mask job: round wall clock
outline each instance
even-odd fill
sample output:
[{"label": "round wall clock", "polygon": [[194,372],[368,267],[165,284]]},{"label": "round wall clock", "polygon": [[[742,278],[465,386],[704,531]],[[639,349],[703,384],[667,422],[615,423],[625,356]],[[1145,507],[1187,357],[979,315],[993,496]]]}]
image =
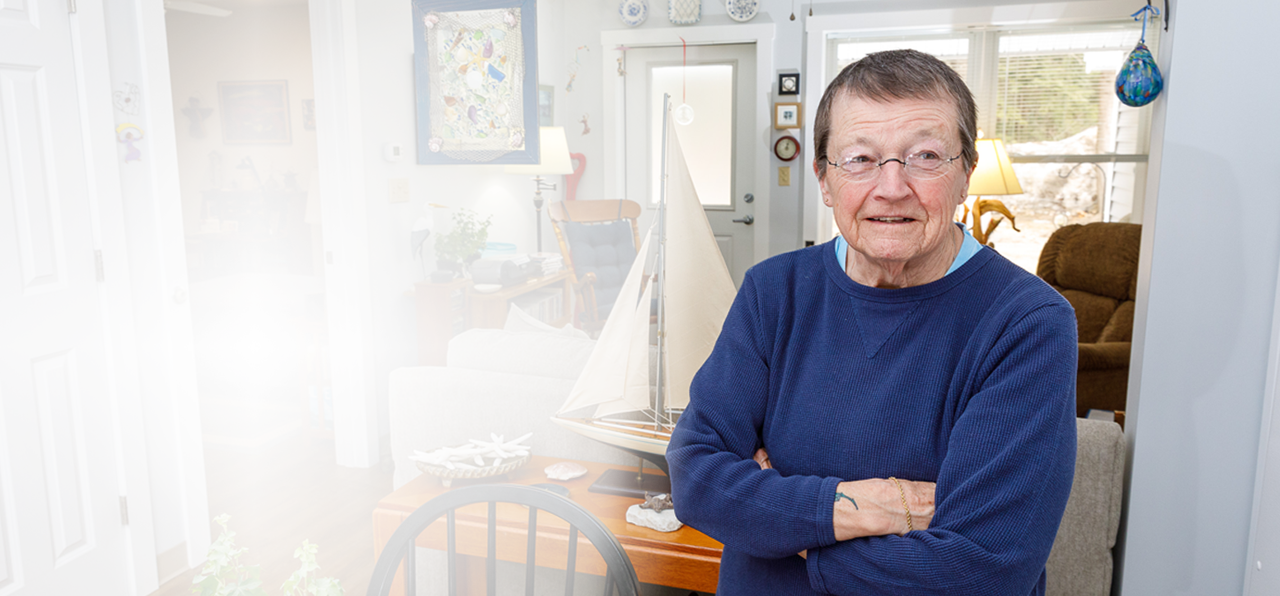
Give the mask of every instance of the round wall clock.
[{"label": "round wall clock", "polygon": [[784,161],[790,161],[796,158],[800,151],[800,143],[795,137],[788,135],[784,135],[775,142],[774,151],[775,155],[780,159]]}]

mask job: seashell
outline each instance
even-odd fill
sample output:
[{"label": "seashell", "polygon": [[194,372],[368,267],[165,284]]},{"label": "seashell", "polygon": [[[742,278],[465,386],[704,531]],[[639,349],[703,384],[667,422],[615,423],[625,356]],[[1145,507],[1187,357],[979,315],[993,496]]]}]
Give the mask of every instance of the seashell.
[{"label": "seashell", "polygon": [[1163,89],[1163,79],[1158,67],[1148,48],[1140,41],[1126,59],[1116,78],[1116,93],[1121,102],[1131,107],[1141,107],[1153,101]]},{"label": "seashell", "polygon": [[579,464],[571,462],[559,462],[547,466],[544,471],[548,479],[565,481],[580,477],[587,473],[587,469]]},{"label": "seashell", "polygon": [[652,495],[645,491],[645,502],[639,505],[641,509],[645,509],[652,510],[658,513],[674,508],[672,500],[669,494],[665,493],[661,493]]}]

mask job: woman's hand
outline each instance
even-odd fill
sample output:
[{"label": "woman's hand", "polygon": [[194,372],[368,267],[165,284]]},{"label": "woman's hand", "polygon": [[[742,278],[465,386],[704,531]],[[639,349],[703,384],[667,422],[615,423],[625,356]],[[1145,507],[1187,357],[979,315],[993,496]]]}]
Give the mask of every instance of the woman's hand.
[{"label": "woman's hand", "polygon": [[[898,480],[903,492],[898,492],[898,485],[887,479],[868,479],[839,483],[835,497],[833,521],[837,540],[843,541],[861,537],[895,534],[902,535],[908,533],[907,516],[903,504],[904,497],[911,514],[911,530],[923,530],[929,528],[935,509],[935,482]],[[762,470],[773,469],[767,451],[762,448],[755,452],[753,459]],[[806,553],[799,553],[803,558]]]},{"label": "woman's hand", "polygon": [[764,448],[759,448],[752,459],[758,464],[759,464],[762,470],[773,469],[767,453]]},{"label": "woman's hand", "polygon": [[903,504],[904,497],[911,516],[911,529],[920,530],[928,528],[934,514],[935,494],[935,483],[898,480],[902,488],[901,494],[896,483],[887,479],[869,479],[839,483],[835,497],[833,521],[836,539],[841,541],[862,537],[894,534],[903,535],[908,532],[907,514]]}]

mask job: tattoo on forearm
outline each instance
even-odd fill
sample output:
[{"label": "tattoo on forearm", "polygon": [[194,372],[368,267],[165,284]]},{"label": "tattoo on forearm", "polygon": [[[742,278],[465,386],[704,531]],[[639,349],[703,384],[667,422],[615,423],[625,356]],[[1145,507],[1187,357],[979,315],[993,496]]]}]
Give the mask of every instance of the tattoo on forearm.
[{"label": "tattoo on forearm", "polygon": [[854,505],[855,510],[859,510],[858,504],[856,502],[852,497],[840,492],[835,493],[835,502],[839,502],[840,498],[846,499]]}]

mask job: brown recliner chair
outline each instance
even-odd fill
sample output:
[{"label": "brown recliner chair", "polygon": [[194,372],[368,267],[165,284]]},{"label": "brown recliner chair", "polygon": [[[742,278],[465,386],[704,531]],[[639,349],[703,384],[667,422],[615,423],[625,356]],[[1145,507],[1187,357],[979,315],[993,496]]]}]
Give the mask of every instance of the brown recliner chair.
[{"label": "brown recliner chair", "polygon": [[1079,356],[1077,384],[1077,415],[1083,417],[1091,409],[1124,411],[1125,407],[1134,315],[1141,228],[1139,224],[1098,223],[1068,225],[1054,232],[1043,247],[1036,274],[1061,293],[1075,309],[1078,326]]}]

